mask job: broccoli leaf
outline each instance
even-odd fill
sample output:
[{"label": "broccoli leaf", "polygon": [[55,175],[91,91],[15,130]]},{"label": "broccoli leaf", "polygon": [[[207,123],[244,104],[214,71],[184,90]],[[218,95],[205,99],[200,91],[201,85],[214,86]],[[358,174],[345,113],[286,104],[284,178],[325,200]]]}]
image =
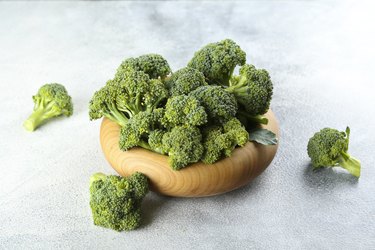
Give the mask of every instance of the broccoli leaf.
[{"label": "broccoli leaf", "polygon": [[258,128],[249,132],[249,140],[252,141],[256,142],[263,145],[275,145],[278,143],[278,139],[276,136],[276,134],[271,131],[267,129]]}]

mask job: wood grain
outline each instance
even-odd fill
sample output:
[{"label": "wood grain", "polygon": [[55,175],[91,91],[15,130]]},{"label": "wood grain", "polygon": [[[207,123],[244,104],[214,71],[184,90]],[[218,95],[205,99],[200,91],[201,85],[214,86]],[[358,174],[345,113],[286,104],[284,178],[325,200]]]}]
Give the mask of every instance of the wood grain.
[{"label": "wood grain", "polygon": [[[216,195],[230,191],[245,185],[264,171],[271,162],[275,155],[277,150],[277,145],[271,146],[266,146],[255,143],[249,142],[242,148],[236,148],[231,157],[225,158],[213,164],[205,164],[198,162],[176,172],[170,168],[168,162],[168,157],[140,148],[134,148],[125,152],[120,150],[119,145],[119,136],[120,128],[116,123],[104,118],[101,125],[100,134],[100,140],[103,151],[106,158],[113,168],[122,176],[127,176],[137,171],[146,175],[150,181],[151,190],[168,196],[185,197],[196,197]],[[265,116],[269,119],[269,124],[263,127],[273,131],[279,138],[279,130],[277,121],[271,109]]]}]

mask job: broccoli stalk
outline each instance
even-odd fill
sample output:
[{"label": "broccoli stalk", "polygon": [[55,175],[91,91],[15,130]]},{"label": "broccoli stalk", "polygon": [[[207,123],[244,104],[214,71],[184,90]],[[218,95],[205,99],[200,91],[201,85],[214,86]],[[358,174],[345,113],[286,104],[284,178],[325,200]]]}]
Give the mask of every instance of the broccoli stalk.
[{"label": "broccoli stalk", "polygon": [[119,231],[127,230],[132,230],[138,227],[141,221],[141,206],[143,198],[145,197],[149,190],[147,177],[139,172],[137,172],[128,177],[123,177],[111,175],[106,175],[102,173],[96,173],[90,177],[90,205],[92,212],[93,220],[95,225]]},{"label": "broccoli stalk", "polygon": [[345,132],[341,132],[335,129],[329,128],[325,128],[314,134],[310,139],[308,143],[307,150],[309,157],[311,158],[312,164],[314,168],[329,167],[341,166],[355,176],[360,178],[360,172],[361,166],[360,161],[351,156],[348,152],[349,142],[350,128],[347,127]]},{"label": "broccoli stalk", "polygon": [[25,129],[29,131],[33,131],[41,125],[48,121],[50,119],[57,116],[64,115],[68,117],[72,115],[73,111],[73,105],[71,99],[63,85],[56,83],[52,83],[50,84],[45,84],[39,89],[37,94],[33,96],[34,106],[33,112],[23,124]]}]

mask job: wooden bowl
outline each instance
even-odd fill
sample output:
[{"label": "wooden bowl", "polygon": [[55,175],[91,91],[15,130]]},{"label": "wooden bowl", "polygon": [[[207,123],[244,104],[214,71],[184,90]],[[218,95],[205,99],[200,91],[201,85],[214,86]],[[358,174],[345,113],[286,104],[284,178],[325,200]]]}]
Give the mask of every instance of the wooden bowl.
[{"label": "wooden bowl", "polygon": [[[120,150],[119,145],[119,139],[120,127],[115,123],[108,119],[104,118],[101,125],[100,138],[102,149],[106,158],[113,168],[122,176],[127,176],[137,171],[146,175],[150,181],[150,187],[152,191],[169,196],[184,197],[198,197],[215,195],[227,192],[238,188],[248,183],[264,171],[271,162],[275,155],[277,150],[277,145],[270,146],[266,146],[251,142],[249,142],[243,147],[236,148],[233,152],[231,157],[225,158],[213,164],[206,164],[199,162],[188,166],[178,171],[172,170],[169,166],[167,156],[158,154],[142,148],[134,148],[125,152]],[[271,109],[265,116],[269,119],[269,123],[263,127],[273,131],[279,138],[279,130],[277,121]]]}]

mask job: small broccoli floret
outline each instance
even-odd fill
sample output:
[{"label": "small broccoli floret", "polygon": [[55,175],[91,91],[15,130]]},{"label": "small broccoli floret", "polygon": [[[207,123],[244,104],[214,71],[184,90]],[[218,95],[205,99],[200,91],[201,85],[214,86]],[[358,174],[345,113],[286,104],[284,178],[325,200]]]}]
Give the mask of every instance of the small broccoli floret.
[{"label": "small broccoli floret", "polygon": [[196,98],[204,108],[208,116],[208,120],[215,123],[217,122],[224,123],[234,117],[236,114],[238,106],[234,95],[226,91],[224,87],[210,85],[206,86],[202,86],[196,89],[188,95]]},{"label": "small broccoli floret", "polygon": [[232,75],[234,70],[237,65],[241,65],[245,64],[246,60],[246,53],[233,41],[229,39],[226,39],[219,42],[213,43],[208,44],[196,52],[193,57],[188,64],[188,67],[194,68],[203,73],[206,79],[209,84],[222,85],[228,85],[229,80]]},{"label": "small broccoli floret", "polygon": [[89,104],[89,114],[90,120],[95,120],[100,118],[105,117],[113,121],[122,126],[126,124],[128,120],[133,114],[130,110],[125,109],[121,110],[116,104],[116,93],[115,88],[111,87],[112,81],[108,81],[106,86],[102,87],[100,90],[95,92]]},{"label": "small broccoli floret", "polygon": [[241,104],[244,109],[241,113],[249,118],[259,122],[260,115],[264,114],[268,111],[272,97],[273,91],[273,85],[271,81],[270,77],[267,71],[263,69],[257,69],[252,65],[246,64],[240,68],[240,75],[232,78],[229,83],[229,86],[226,90],[229,92],[234,94],[238,103]]},{"label": "small broccoli floret", "polygon": [[341,132],[335,129],[329,128],[325,128],[314,134],[314,136],[310,139],[308,143],[307,150],[309,157],[311,158],[312,164],[314,168],[327,167],[341,166],[347,170],[353,175],[360,178],[360,170],[361,166],[360,161],[356,159],[348,154],[349,140],[350,130],[348,126],[345,132]]},{"label": "small broccoli floret", "polygon": [[138,227],[141,221],[141,204],[143,199],[149,191],[147,176],[137,172],[128,177],[123,177],[111,175],[107,176],[101,173],[97,173],[91,176],[90,181],[90,205],[92,212],[93,220],[95,225],[119,231],[127,230],[132,230]]},{"label": "small broccoli floret", "polygon": [[52,83],[50,84],[45,84],[39,89],[37,94],[33,96],[34,106],[33,112],[23,124],[26,130],[33,131],[48,120],[52,118],[57,116],[64,115],[68,117],[72,115],[73,111],[73,106],[71,98],[63,85],[56,83]]},{"label": "small broccoli floret", "polygon": [[165,151],[168,152],[169,158],[169,162],[173,170],[179,170],[185,167],[189,164],[199,161],[202,155],[204,149],[201,140],[202,140],[202,136],[199,129],[197,127],[189,126],[177,126],[172,128],[170,132],[165,133],[162,141]]},{"label": "small broccoli floret", "polygon": [[168,127],[180,125],[187,125],[198,126],[207,123],[207,115],[204,108],[196,98],[192,96],[180,95],[181,96],[176,96],[169,98],[166,105],[165,110],[164,120],[165,120],[164,124]]},{"label": "small broccoli floret", "polygon": [[233,151],[235,147],[239,146],[243,147],[249,140],[249,135],[245,128],[238,119],[234,118],[225,123],[223,127],[214,125],[203,128],[203,138],[204,152],[201,159],[204,163],[213,163],[219,160],[224,155],[228,157]]},{"label": "small broccoli floret", "polygon": [[192,91],[197,88],[201,86],[208,85],[206,84],[204,74],[199,71],[196,69],[188,67],[185,67],[173,73],[171,77],[170,78],[166,80],[166,85],[169,91],[170,96],[185,95],[189,94]]},{"label": "small broccoli floret", "polygon": [[148,136],[148,143],[151,149],[152,150],[161,154],[166,154],[165,148],[163,144],[163,138],[164,134],[168,131],[160,129],[156,129],[152,131],[151,131]]},{"label": "small broccoli floret", "polygon": [[115,78],[120,77],[120,79],[124,71],[130,71],[128,70],[137,71],[142,71],[148,75],[152,79],[159,79],[164,80],[166,76],[170,74],[171,70],[169,65],[167,61],[161,55],[155,54],[147,54],[134,58],[129,58],[122,62],[117,71]]},{"label": "small broccoli floret", "polygon": [[127,150],[133,147],[138,146],[142,147],[146,149],[152,150],[147,142],[147,138],[151,131],[157,129],[161,126],[159,122],[162,118],[164,114],[163,109],[156,109],[150,112],[146,111],[141,112],[133,116],[121,127],[119,145],[121,150]]},{"label": "small broccoli floret", "polygon": [[144,111],[151,112],[159,107],[164,105],[164,102],[168,96],[167,91],[163,84],[159,80],[153,79],[151,80],[143,71],[125,71],[121,78],[118,78],[114,80],[109,80],[104,87],[95,93],[90,102],[89,109],[89,115],[91,120],[98,119],[104,117],[108,118],[122,126],[126,124],[129,119],[140,112]]},{"label": "small broccoli floret", "polygon": [[219,160],[222,156],[223,150],[226,148],[230,147],[231,141],[226,138],[223,134],[223,129],[221,126],[211,125],[213,126],[206,127],[202,130],[203,138],[204,153],[202,155],[201,159],[204,163],[209,164],[211,164]]}]

